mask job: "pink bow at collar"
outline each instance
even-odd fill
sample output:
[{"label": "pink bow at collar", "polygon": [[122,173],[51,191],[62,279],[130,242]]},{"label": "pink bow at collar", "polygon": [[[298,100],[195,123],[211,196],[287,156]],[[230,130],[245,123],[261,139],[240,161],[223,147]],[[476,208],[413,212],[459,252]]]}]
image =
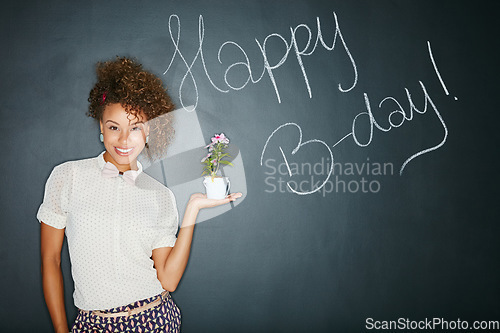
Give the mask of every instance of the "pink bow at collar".
[{"label": "pink bow at collar", "polygon": [[[103,177],[107,178],[111,178],[116,177],[120,175],[119,171],[115,165],[109,162],[106,162],[106,163],[103,167],[101,174]],[[132,185],[136,184],[135,183],[135,180],[139,174],[139,172],[135,170],[129,170],[123,173],[123,179],[128,183]]]}]

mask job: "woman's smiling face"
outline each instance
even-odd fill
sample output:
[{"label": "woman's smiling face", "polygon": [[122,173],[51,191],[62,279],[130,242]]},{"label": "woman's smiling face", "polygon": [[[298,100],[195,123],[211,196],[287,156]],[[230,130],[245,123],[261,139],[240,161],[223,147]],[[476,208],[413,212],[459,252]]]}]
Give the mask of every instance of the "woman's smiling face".
[{"label": "woman's smiling face", "polygon": [[137,117],[127,112],[119,103],[106,105],[100,124],[101,132],[103,135],[106,152],[104,156],[105,161],[113,163],[117,167],[119,171],[124,172],[131,169],[137,170],[137,158],[145,146],[145,142],[148,130],[146,123],[147,119],[143,113],[137,113]]}]

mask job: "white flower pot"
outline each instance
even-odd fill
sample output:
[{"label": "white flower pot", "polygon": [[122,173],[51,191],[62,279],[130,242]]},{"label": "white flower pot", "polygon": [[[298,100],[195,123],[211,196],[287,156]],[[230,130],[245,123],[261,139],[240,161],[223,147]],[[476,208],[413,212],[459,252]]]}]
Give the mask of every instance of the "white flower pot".
[{"label": "white flower pot", "polygon": [[230,182],[228,177],[222,177],[218,176],[213,178],[213,182],[211,176],[205,176],[203,182],[206,189],[207,198],[212,199],[223,199],[229,194],[230,186]]}]

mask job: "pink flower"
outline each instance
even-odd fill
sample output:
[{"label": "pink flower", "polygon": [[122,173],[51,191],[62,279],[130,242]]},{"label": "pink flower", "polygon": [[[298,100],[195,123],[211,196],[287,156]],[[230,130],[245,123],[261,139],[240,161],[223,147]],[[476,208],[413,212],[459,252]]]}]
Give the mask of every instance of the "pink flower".
[{"label": "pink flower", "polygon": [[219,137],[219,142],[222,143],[227,144],[229,143],[229,139],[226,137],[225,137],[224,133],[221,133]]},{"label": "pink flower", "polygon": [[212,143],[223,143],[227,144],[229,143],[229,139],[226,137],[225,137],[224,133],[220,133],[222,134],[215,134],[213,138],[211,139],[212,141]]},{"label": "pink flower", "polygon": [[[210,174],[213,178],[215,175],[218,171],[220,167],[219,162],[220,164],[222,158],[229,155],[224,154],[224,150],[228,148],[229,140],[224,133],[216,134],[211,138],[211,143],[210,143],[204,147],[208,149],[209,153],[200,161],[205,164],[203,174]],[[227,164],[232,165],[229,161],[223,161]]]},{"label": "pink flower", "polygon": [[205,162],[207,158],[209,158],[212,154],[213,153],[208,153],[207,156],[204,157],[201,161],[201,162]]}]

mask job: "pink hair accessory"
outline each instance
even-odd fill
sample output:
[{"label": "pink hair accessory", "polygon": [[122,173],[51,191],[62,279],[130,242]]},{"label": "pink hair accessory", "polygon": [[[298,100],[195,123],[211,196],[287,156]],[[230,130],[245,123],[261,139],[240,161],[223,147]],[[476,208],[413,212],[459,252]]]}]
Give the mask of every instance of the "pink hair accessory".
[{"label": "pink hair accessory", "polygon": [[105,102],[107,91],[105,91],[102,96],[102,100],[100,104],[103,105]]}]

